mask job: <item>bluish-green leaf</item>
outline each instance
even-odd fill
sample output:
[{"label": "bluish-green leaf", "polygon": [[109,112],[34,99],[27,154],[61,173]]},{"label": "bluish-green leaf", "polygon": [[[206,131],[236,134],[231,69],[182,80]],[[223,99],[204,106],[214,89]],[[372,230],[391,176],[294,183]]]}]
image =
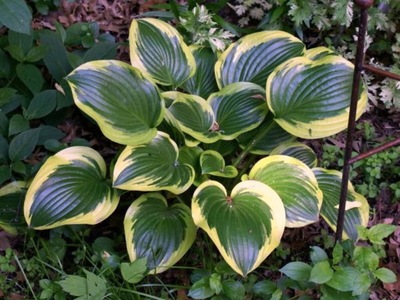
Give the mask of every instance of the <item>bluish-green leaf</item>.
[{"label": "bluish-green leaf", "polygon": [[153,79],[156,82],[163,85],[178,87],[190,77],[194,75],[196,64],[194,57],[189,48],[184,42],[182,37],[174,27],[163,21],[151,18],[142,18],[144,19],[133,20],[129,31],[130,47],[130,58],[132,66],[136,67]]},{"label": "bluish-green leaf", "polygon": [[117,191],[111,188],[110,184],[106,180],[106,166],[103,158],[94,150],[90,148],[81,146],[76,146],[62,150],[46,160],[33,180],[27,192],[24,207],[24,213],[25,219],[30,227],[37,229],[48,229],[68,224],[96,224],[102,221],[110,215],[116,208],[119,201],[119,197]]},{"label": "bluish-green leaf", "polygon": [[230,140],[234,139],[244,132],[247,132],[259,126],[266,116],[268,112],[268,108],[265,101],[265,90],[256,84],[245,82],[240,82],[227,85],[218,92],[211,94],[207,100],[215,114],[219,132],[224,140]]},{"label": "bluish-green leaf", "polygon": [[197,229],[192,220],[189,207],[181,203],[179,203],[168,206],[166,199],[161,194],[155,193],[149,193],[143,195],[134,201],[128,209],[125,216],[124,223],[125,235],[127,248],[130,260],[133,262],[139,259],[145,258],[147,262],[147,267],[150,273],[159,273],[165,271],[181,259],[193,243],[195,238]]},{"label": "bluish-green leaf", "polygon": [[43,76],[41,72],[35,65],[31,64],[18,64],[16,67],[16,72],[18,77],[29,89],[34,95],[38,93],[41,90],[44,83],[45,82]]},{"label": "bluish-green leaf", "polygon": [[268,75],[280,64],[290,58],[302,55],[305,47],[301,41],[292,35],[282,31],[264,31],[247,35],[229,46],[221,56],[215,66],[216,79],[219,87],[221,88],[229,84],[237,82],[251,82],[264,87]]},{"label": "bluish-green leaf", "polygon": [[284,267],[279,270],[281,272],[290,278],[297,281],[307,281],[309,280],[312,268],[310,265],[303,262],[291,262],[287,264]]},{"label": "bluish-green leaf", "polygon": [[164,113],[164,103],[157,87],[146,77],[138,70],[123,62],[114,60],[102,60],[85,63],[68,75],[67,80],[71,87],[75,103],[83,111],[93,118],[97,123],[105,136],[115,142],[127,145],[137,145],[151,141],[157,133],[156,126],[161,123]]},{"label": "bluish-green leaf", "polygon": [[250,171],[248,179],[260,181],[274,189],[278,194],[282,200],[285,206],[286,218],[286,227],[300,227],[318,221],[320,208],[322,204],[322,191],[319,189],[317,181],[311,169],[301,161],[295,158],[283,155],[271,155],[257,162]]},{"label": "bluish-green leaf", "polygon": [[[339,204],[342,176],[340,172],[332,170],[328,170],[320,168],[314,168],[313,171],[317,179],[319,188],[323,191],[323,202],[321,208],[321,215],[333,230],[336,230],[336,226]],[[358,239],[357,226],[359,225],[366,226],[369,218],[369,205],[366,199],[362,195],[355,192],[351,183],[349,182],[346,205],[345,210],[346,210],[343,227],[343,235],[345,239],[349,238],[355,241]]]},{"label": "bluish-green leaf", "polygon": [[122,151],[115,164],[113,178],[113,186],[120,189],[143,191],[150,191],[167,190],[173,193],[178,194],[182,193],[188,189],[193,182],[195,176],[193,167],[189,165],[179,163],[178,154],[178,147],[165,133],[159,132],[153,140],[149,143],[136,146],[128,146]]},{"label": "bluish-green leaf", "polygon": [[279,244],[283,232],[285,221],[284,207],[278,195],[268,186],[260,182],[251,180],[241,182],[232,189],[231,196],[227,194],[225,187],[218,182],[209,180],[201,184],[194,193],[192,201],[192,214],[195,224],[206,231],[227,263],[238,273],[244,276],[257,267]]},{"label": "bluish-green leaf", "polygon": [[[280,65],[268,78],[266,95],[269,108],[275,117],[275,121],[283,128],[290,133],[301,138],[314,139],[328,136],[340,132],[347,127],[354,67],[349,61],[339,56],[330,55],[315,61],[302,57],[293,58]],[[361,85],[357,111],[357,119],[364,112],[367,101],[366,86]]]}]

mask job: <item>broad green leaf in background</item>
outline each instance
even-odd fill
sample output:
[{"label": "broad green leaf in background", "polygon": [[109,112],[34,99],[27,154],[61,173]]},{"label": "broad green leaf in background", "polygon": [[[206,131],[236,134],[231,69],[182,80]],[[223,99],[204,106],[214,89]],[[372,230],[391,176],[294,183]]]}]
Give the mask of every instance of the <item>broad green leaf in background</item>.
[{"label": "broad green leaf in background", "polygon": [[146,257],[149,273],[159,273],[165,271],[177,262],[189,250],[195,239],[197,229],[192,219],[189,207],[184,204],[179,203],[168,206],[166,199],[161,194],[155,193],[149,193],[141,196],[131,204],[126,213],[124,221],[125,236],[129,257],[132,262]]},{"label": "broad green leaf in background", "polygon": [[328,260],[327,260],[316,263],[312,268],[309,280],[310,281],[318,284],[322,284],[327,282],[332,279],[334,272],[334,271],[331,267]]},{"label": "broad green leaf in background", "polygon": [[316,179],[311,169],[301,161],[295,158],[283,155],[272,155],[258,161],[250,171],[249,175],[249,179],[259,181],[271,187],[280,197],[285,207],[286,217],[286,227],[301,227],[309,224],[318,221],[323,196]]},{"label": "broad green leaf in background", "polygon": [[67,275],[65,279],[57,282],[62,288],[66,292],[72,296],[76,296],[75,300],[94,300],[103,299],[106,294],[107,290],[107,282],[101,277],[95,274],[84,269],[85,277],[74,275]]},{"label": "broad green leaf in background", "polygon": [[[328,170],[321,168],[314,168],[313,171],[317,179],[319,188],[323,191],[323,201],[321,209],[321,215],[332,229],[336,231],[336,226],[339,204],[342,176],[341,172],[333,170]],[[349,181],[346,205],[346,211],[344,221],[343,236],[345,240],[349,238],[354,241],[358,240],[357,226],[360,225],[366,227],[369,219],[369,205],[366,199],[360,194],[356,193],[351,183]]]},{"label": "broad green leaf in background", "polygon": [[185,44],[181,35],[174,27],[163,21],[151,18],[144,18],[139,20],[133,20],[131,24],[129,32],[130,58],[132,66],[136,67],[153,79],[156,83],[169,86],[178,87],[190,77],[194,75],[196,67],[195,58],[187,45]]},{"label": "broad green leaf in background", "polygon": [[45,81],[39,69],[35,65],[31,64],[18,64],[16,67],[16,72],[18,77],[29,89],[32,93],[34,95],[38,93],[42,88],[43,85]]},{"label": "broad green leaf in background", "polygon": [[53,90],[48,90],[42,91],[34,96],[29,105],[26,111],[25,116],[27,120],[38,119],[48,115],[56,108],[57,104],[57,91],[52,89]]},{"label": "broad green leaf in background", "polygon": [[24,0],[0,0],[0,22],[10,29],[19,32],[29,34],[31,29],[31,25],[32,15],[29,8]]},{"label": "broad green leaf in background", "polygon": [[127,145],[137,145],[151,141],[157,133],[156,126],[161,123],[164,113],[164,103],[156,86],[138,70],[126,63],[114,60],[101,60],[83,64],[68,75],[67,80],[71,87],[75,103],[79,108],[90,116],[95,120],[106,137],[115,142]]},{"label": "broad green leaf in background", "polygon": [[233,178],[237,176],[238,172],[236,168],[232,166],[225,166],[225,161],[220,153],[212,150],[207,150],[202,152],[200,156],[200,163],[202,174],[207,174],[215,176],[230,178]]},{"label": "broad green leaf in background", "polygon": [[312,268],[313,267],[308,264],[303,262],[290,262],[280,269],[279,271],[286,275],[288,277],[294,280],[299,281],[307,281],[309,280]]},{"label": "broad green leaf in background", "polygon": [[195,95],[186,94],[178,92],[165,92],[162,97],[168,97],[173,100],[172,104],[168,107],[168,112],[176,121],[183,132],[204,143],[211,143],[215,142],[221,138],[221,134],[219,131],[219,126],[216,121],[215,115],[211,107],[207,101],[200,97]]},{"label": "broad green leaf in background", "polygon": [[29,226],[38,229],[48,229],[68,224],[96,224],[107,218],[116,208],[119,201],[119,197],[117,191],[111,188],[110,184],[106,180],[106,166],[104,161],[100,154],[91,148],[80,146],[75,146],[63,150],[48,158],[39,171],[30,185],[26,195],[24,206],[24,213],[25,219]]},{"label": "broad green leaf in background", "polygon": [[265,90],[259,86],[255,84],[247,82],[238,82],[226,86],[218,92],[211,94],[207,101],[212,108],[214,112],[219,131],[223,140],[230,140],[234,139],[244,132],[247,132],[259,126],[266,116],[268,112],[268,108],[265,99]]},{"label": "broad green leaf in background", "polygon": [[227,263],[240,275],[245,276],[261,264],[266,257],[279,245],[285,224],[285,213],[283,204],[276,192],[266,185],[260,182],[251,180],[241,182],[233,188],[231,195],[227,195],[225,187],[218,182],[209,180],[200,185],[194,193],[192,200],[192,214],[195,224],[204,230],[212,240]]},{"label": "broad green leaf in background", "polygon": [[58,36],[57,33],[49,30],[42,30],[39,34],[40,42],[46,49],[46,54],[43,59],[44,62],[49,71],[59,84],[63,79],[66,76],[71,72],[72,68],[68,60],[67,52],[62,42]]},{"label": "broad green leaf in background", "polygon": [[12,97],[13,96],[16,94],[17,90],[7,87],[4,87],[0,88],[0,106],[4,105],[8,103]]},{"label": "broad green leaf in background", "polygon": [[25,158],[29,156],[32,152],[37,144],[40,132],[41,129],[35,128],[33,129],[29,129],[25,131],[20,133],[11,140],[9,147],[9,154],[10,160],[14,162]]},{"label": "broad green leaf in background", "polygon": [[264,31],[247,35],[236,42],[230,45],[220,57],[215,66],[215,72],[218,85],[221,88],[229,84],[242,81],[255,83],[265,88],[266,77],[279,65],[290,58],[302,55],[305,49],[305,45],[298,39],[292,35],[283,31],[272,31]]},{"label": "broad green leaf in background", "polygon": [[8,136],[10,137],[24,131],[29,129],[30,128],[29,123],[29,121],[21,115],[16,113],[17,114],[13,114],[10,119],[9,124]]},{"label": "broad green leaf in background", "polygon": [[292,135],[280,127],[273,119],[272,113],[268,113],[266,117],[262,123],[256,128],[251,131],[244,133],[237,137],[239,144],[242,149],[249,150],[250,153],[260,155],[269,155],[272,150],[282,143],[294,141],[297,138]]},{"label": "broad green leaf in background", "polygon": [[[304,57],[293,58],[282,64],[271,73],[267,80],[266,95],[269,108],[274,115],[276,122],[289,133],[302,138],[315,139],[333,135],[343,130],[347,127],[354,67],[349,61],[339,56],[330,55],[314,61]],[[359,104],[357,110],[357,119],[364,112],[367,101],[366,87],[362,85],[359,97]]]},{"label": "broad green leaf in background", "polygon": [[173,140],[165,133],[159,132],[153,140],[146,144],[135,146],[128,146],[122,151],[115,164],[113,178],[113,186],[120,189],[142,191],[150,191],[167,190],[173,193],[178,194],[182,193],[189,188],[193,182],[195,174],[192,166],[185,164],[180,164],[178,158],[179,149]]},{"label": "broad green leaf in background", "polygon": [[28,33],[23,33],[12,30],[9,30],[7,35],[8,39],[9,45],[17,46],[21,49],[23,54],[26,55],[32,48],[34,44],[34,39],[33,32],[29,31]]},{"label": "broad green leaf in background", "polygon": [[281,144],[277,147],[272,150],[270,155],[285,155],[293,157],[298,159],[307,165],[308,167],[313,168],[317,166],[317,157],[314,151],[308,146],[300,142],[294,141],[292,142],[286,142]]},{"label": "broad green leaf in background", "polygon": [[181,87],[182,89],[191,94],[197,95],[205,99],[207,99],[210,94],[218,91],[218,87],[215,78],[214,65],[217,60],[217,54],[213,52],[211,48],[207,47],[201,47],[193,45],[189,47],[193,54],[195,58],[196,62],[196,71],[194,76],[185,81]]},{"label": "broad green leaf in background", "polygon": [[120,267],[122,276],[123,276],[124,280],[130,283],[135,283],[133,284],[140,282],[144,277],[147,272],[147,259],[145,258],[139,258],[141,259],[137,259],[130,263],[121,263]]}]

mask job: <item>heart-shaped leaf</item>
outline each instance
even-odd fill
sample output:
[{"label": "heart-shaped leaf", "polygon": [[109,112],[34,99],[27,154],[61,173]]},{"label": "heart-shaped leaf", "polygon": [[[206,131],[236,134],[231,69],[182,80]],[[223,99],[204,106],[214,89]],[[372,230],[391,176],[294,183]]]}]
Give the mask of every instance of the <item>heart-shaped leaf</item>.
[{"label": "heart-shaped leaf", "polygon": [[240,82],[228,85],[223,88],[219,92],[211,94],[207,100],[215,114],[219,132],[220,132],[223,140],[230,140],[234,139],[244,132],[247,132],[259,126],[266,116],[268,111],[268,108],[265,99],[265,90],[259,86],[255,84],[247,82]]},{"label": "heart-shaped leaf", "polygon": [[249,174],[249,179],[253,180],[257,180],[269,186],[276,191],[282,200],[285,207],[286,217],[286,227],[301,227],[309,224],[318,221],[320,208],[322,203],[322,193],[318,186],[317,181],[311,169],[298,159],[292,157],[281,155],[272,155],[258,161],[251,170]]},{"label": "heart-shaped leaf", "polygon": [[177,262],[184,255],[194,242],[197,229],[193,222],[191,215],[190,208],[181,203],[168,206],[166,200],[161,194],[155,193],[149,193],[143,195],[133,202],[126,212],[124,223],[125,234],[128,254],[132,262],[138,259],[146,258],[149,273],[159,273],[165,271]]},{"label": "heart-shaped leaf", "polygon": [[76,146],[62,150],[46,160],[29,187],[25,198],[24,209],[24,213],[25,219],[29,226],[38,229],[48,229],[69,224],[96,224],[107,218],[116,208],[119,202],[119,197],[116,190],[112,189],[106,179],[106,166],[104,161],[100,154],[91,148],[80,146]]},{"label": "heart-shaped leaf", "polygon": [[148,79],[138,70],[123,62],[112,60],[105,60],[86,63],[80,66],[67,76],[67,80],[72,90],[74,101],[79,108],[95,120],[106,137],[115,142],[127,145],[135,145],[148,142],[156,135],[157,131],[156,127],[161,123],[164,113],[164,103],[158,90],[154,83]]},{"label": "heart-shaped leaf", "polygon": [[289,142],[283,143],[271,151],[270,155],[285,155],[293,157],[298,159],[307,165],[308,167],[313,168],[317,166],[317,157],[314,151],[308,146],[300,142],[295,141],[293,142]]},{"label": "heart-shaped leaf", "polygon": [[285,227],[285,213],[283,204],[276,192],[266,185],[257,181],[244,181],[235,186],[228,197],[225,187],[218,182],[209,180],[200,185],[194,193],[192,201],[192,214],[195,224],[206,231],[227,263],[238,273],[245,276],[261,264],[264,259],[279,245]]},{"label": "heart-shaped leaf", "polygon": [[251,82],[264,87],[266,79],[271,72],[280,64],[290,58],[302,55],[305,49],[304,44],[298,39],[292,35],[283,31],[264,31],[251,34],[245,36],[229,46],[221,56],[215,66],[215,70],[217,82],[220,88],[235,82]]},{"label": "heart-shaped leaf", "polygon": [[[304,57],[293,58],[282,64],[268,77],[266,90],[267,104],[274,115],[277,123],[288,132],[298,137],[312,139],[326,137],[344,130],[347,126],[352,88],[352,82],[354,67],[349,61],[339,56],[329,55],[314,61]],[[360,92],[357,113],[357,119],[364,112],[367,101],[366,87],[363,85]]]},{"label": "heart-shaped leaf", "polygon": [[[314,168],[313,171],[318,181],[318,185],[323,192],[323,203],[321,209],[321,215],[332,229],[336,231],[340,195],[342,178],[342,173],[335,170],[328,170],[321,168]],[[348,189],[346,205],[346,211],[344,219],[343,232],[343,236],[345,239],[349,238],[355,242],[358,238],[357,226],[360,225],[366,227],[369,219],[369,205],[367,200],[360,194],[356,193],[350,181],[348,184]]]},{"label": "heart-shaped leaf", "polygon": [[219,131],[219,126],[216,121],[215,115],[211,107],[208,102],[199,96],[186,94],[178,92],[167,92],[162,95],[170,99],[174,99],[172,104],[168,108],[168,113],[172,115],[178,123],[181,130],[185,133],[191,136],[197,140],[206,143],[211,143],[215,142],[221,138],[221,135]]},{"label": "heart-shaped leaf", "polygon": [[201,153],[200,158],[200,165],[202,170],[202,174],[207,174],[215,176],[230,178],[236,177],[238,173],[237,169],[233,166],[225,166],[225,161],[220,153],[212,150],[208,150]]},{"label": "heart-shaped leaf", "polygon": [[176,87],[179,86],[190,77],[194,75],[196,68],[195,58],[179,33],[174,27],[163,21],[151,18],[143,18],[139,20],[133,20],[129,31],[130,58],[132,66],[136,67],[149,76],[158,84]]},{"label": "heart-shaped leaf", "polygon": [[118,158],[114,167],[113,186],[119,189],[141,191],[150,191],[167,190],[178,195],[188,189],[193,182],[195,174],[193,167],[186,164],[180,164],[178,160],[178,148],[174,141],[166,134],[159,131],[155,138],[149,143],[136,146],[127,146],[122,152]]}]

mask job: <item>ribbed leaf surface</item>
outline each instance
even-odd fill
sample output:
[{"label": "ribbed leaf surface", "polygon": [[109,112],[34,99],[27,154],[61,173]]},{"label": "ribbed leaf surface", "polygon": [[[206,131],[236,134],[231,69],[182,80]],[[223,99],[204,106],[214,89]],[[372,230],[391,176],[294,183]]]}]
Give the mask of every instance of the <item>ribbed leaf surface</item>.
[{"label": "ribbed leaf surface", "polygon": [[213,110],[216,117],[216,121],[219,127],[219,131],[222,135],[222,139],[227,140],[231,140],[243,133],[252,130],[261,124],[268,112],[268,108],[265,99],[265,90],[256,84],[245,82],[241,82],[239,83],[234,83],[224,87],[221,91],[212,94],[207,100]]},{"label": "ribbed leaf surface", "polygon": [[[313,171],[318,181],[319,186],[323,193],[323,203],[321,209],[321,214],[322,216],[332,229],[336,231],[337,225],[338,210],[340,195],[342,175],[339,171],[322,169],[323,168],[314,168]],[[346,211],[344,220],[343,235],[344,238],[349,238],[355,242],[358,238],[358,234],[356,228],[357,225],[367,226],[369,215],[369,205],[366,199],[360,194],[356,193],[351,183],[349,181],[346,207]]]},{"label": "ribbed leaf surface", "polygon": [[229,197],[223,185],[215,181],[207,181],[200,185],[195,192],[192,201],[192,214],[195,224],[207,232],[225,260],[236,272],[244,276],[256,268],[279,244],[284,229],[285,219],[284,207],[278,195],[270,188],[261,182],[253,181],[244,181],[235,186]]},{"label": "ribbed leaf surface", "polygon": [[221,88],[229,84],[242,81],[255,83],[263,87],[265,86],[266,79],[271,72],[280,64],[290,58],[302,55],[305,49],[304,44],[294,36],[282,31],[265,31],[247,35],[231,45],[225,51],[221,56],[215,66],[215,72],[218,85]]},{"label": "ribbed leaf surface", "polygon": [[[282,64],[268,77],[266,94],[268,105],[275,117],[276,122],[288,132],[298,137],[312,139],[324,137],[340,132],[347,127],[353,75],[353,66],[350,62],[339,56],[328,55],[318,60],[313,61],[305,57],[293,58]],[[363,85],[359,99],[357,118],[361,115],[365,108],[367,97],[366,90]]]},{"label": "ribbed leaf surface", "polygon": [[298,159],[307,165],[308,167],[313,168],[317,166],[317,157],[314,151],[308,146],[300,142],[294,141],[295,142],[291,142],[283,143],[271,151],[270,155],[284,155],[293,157]]},{"label": "ribbed leaf surface", "polygon": [[197,95],[201,97],[206,99],[211,93],[218,91],[218,87],[216,82],[214,70],[214,66],[217,60],[217,55],[213,52],[211,48],[207,47],[189,46],[195,58],[196,64],[196,71],[194,76],[185,81],[181,88],[187,92],[191,94]]},{"label": "ribbed leaf surface", "polygon": [[292,157],[281,155],[272,155],[258,161],[251,170],[249,174],[249,179],[260,181],[274,189],[280,197],[285,207],[286,217],[286,227],[301,227],[317,221],[319,218],[319,213],[322,202],[322,193],[318,186],[317,181],[311,169],[298,159]]},{"label": "ribbed leaf surface", "polygon": [[106,218],[114,211],[118,204],[119,198],[116,190],[112,189],[106,180],[106,167],[103,158],[94,150],[90,148],[81,146],[77,146],[64,149],[48,159],[40,169],[31,184],[26,195],[24,207],[24,216],[29,226],[38,229],[47,229],[69,224],[97,224]]},{"label": "ribbed leaf surface", "polygon": [[164,113],[164,104],[157,88],[151,81],[146,78],[136,69],[125,63],[118,61],[109,60],[107,61],[96,61],[87,63],[82,65],[73,71],[67,78],[72,90],[74,100],[77,106],[95,120],[106,137],[115,142],[127,145],[134,145],[144,143],[149,141],[156,135],[157,131],[156,126],[161,123]]},{"label": "ribbed leaf surface", "polygon": [[165,271],[177,262],[187,251],[193,243],[195,238],[197,229],[193,222],[191,215],[190,208],[181,203],[168,206],[166,200],[162,195],[155,193],[149,193],[143,195],[133,202],[126,212],[124,223],[125,234],[128,254],[132,262],[141,258],[146,258],[149,273],[159,273]]},{"label": "ribbed leaf surface", "polygon": [[168,108],[168,113],[174,117],[179,126],[182,131],[197,140],[206,143],[211,143],[215,142],[221,138],[221,135],[219,131],[219,126],[216,122],[215,114],[208,102],[199,96],[186,94],[178,92],[170,92],[162,94],[174,99],[173,103]]},{"label": "ribbed leaf surface", "polygon": [[114,170],[113,180],[113,186],[119,189],[141,191],[150,191],[167,190],[173,193],[178,194],[183,193],[193,182],[195,174],[193,168],[189,165],[179,163],[178,158],[178,149],[176,144],[172,141],[166,133],[159,132],[155,138],[149,143],[136,146],[127,146],[122,152],[116,162]]},{"label": "ribbed leaf surface", "polygon": [[151,77],[158,84],[176,87],[179,86],[190,77],[194,75],[196,64],[194,57],[189,48],[184,42],[183,39],[177,30],[166,22],[157,19],[149,18],[145,18],[138,20],[133,20],[129,31],[130,59],[132,65]]}]

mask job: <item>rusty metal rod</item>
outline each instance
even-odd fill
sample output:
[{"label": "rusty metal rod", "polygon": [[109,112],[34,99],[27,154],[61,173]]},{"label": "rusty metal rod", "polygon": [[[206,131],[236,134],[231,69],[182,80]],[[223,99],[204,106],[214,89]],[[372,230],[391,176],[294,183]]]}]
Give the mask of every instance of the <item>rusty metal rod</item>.
[{"label": "rusty metal rod", "polygon": [[377,74],[381,76],[386,77],[400,81],[400,75],[387,71],[381,69],[368,64],[363,64],[363,69],[367,70],[373,73]]},{"label": "rusty metal rod", "polygon": [[358,103],[359,92],[361,77],[361,73],[363,69],[364,55],[364,46],[367,27],[368,16],[367,9],[374,4],[372,0],[356,0],[355,2],[360,8],[360,17],[355,64],[353,79],[353,87],[351,95],[351,99],[346,141],[346,145],[344,155],[344,162],[339,203],[336,231],[335,237],[336,241],[342,241],[343,229],[344,225],[345,209],[347,197],[350,168],[349,160],[350,162],[352,151],[353,137],[355,129],[357,105]]},{"label": "rusty metal rod", "polygon": [[400,145],[400,138],[398,138],[394,140],[383,144],[375,148],[360,154],[354,157],[349,160],[349,164],[352,164],[360,160],[364,159],[387,149],[395,146]]}]

